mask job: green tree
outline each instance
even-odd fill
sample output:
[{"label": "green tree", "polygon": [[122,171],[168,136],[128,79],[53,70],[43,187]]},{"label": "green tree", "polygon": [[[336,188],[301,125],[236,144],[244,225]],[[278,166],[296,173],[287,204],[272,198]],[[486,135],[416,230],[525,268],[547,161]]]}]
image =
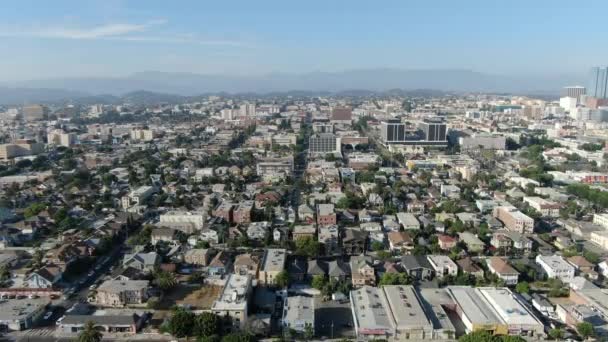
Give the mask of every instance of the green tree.
[{"label": "green tree", "polygon": [[305,324],[304,333],[304,339],[307,341],[309,341],[313,339],[315,334],[313,326],[309,323],[307,323]]},{"label": "green tree", "polygon": [[300,255],[304,255],[310,257],[318,256],[320,252],[321,248],[320,243],[316,239],[309,237],[304,237],[296,239],[296,253]]},{"label": "green tree", "polygon": [[176,286],[177,285],[177,281],[174,274],[169,272],[159,270],[159,271],[155,272],[154,277],[154,281],[158,287],[164,291],[166,291]]},{"label": "green tree", "polygon": [[586,339],[595,335],[595,331],[593,326],[591,323],[587,322],[580,322],[582,323],[578,323],[576,327],[579,334],[585,339]]},{"label": "green tree", "polygon": [[522,281],[517,284],[515,288],[516,292],[520,293],[521,294],[525,294],[529,293],[530,289],[530,287],[528,283],[524,281]]},{"label": "green tree", "polygon": [[373,241],[371,245],[372,250],[377,252],[385,249],[385,247],[383,243],[379,241]]},{"label": "green tree", "polygon": [[38,214],[42,211],[46,209],[46,204],[44,203],[33,203],[24,210],[24,214],[25,218],[28,218],[34,216]]},{"label": "green tree", "polygon": [[457,340],[460,342],[500,342],[500,339],[486,331],[476,331],[478,332],[473,332],[462,336]]},{"label": "green tree", "polygon": [[558,328],[554,328],[549,330],[548,335],[552,338],[558,340],[562,339],[564,337],[564,333],[562,329]]},{"label": "green tree", "polygon": [[318,290],[319,290],[323,289],[327,282],[325,276],[323,275],[314,275],[311,283],[312,287]]},{"label": "green tree", "polygon": [[90,321],[87,321],[84,326],[82,331],[79,334],[77,340],[79,342],[100,342],[102,339],[103,335],[100,331],[96,329],[94,322]]},{"label": "green tree", "polygon": [[195,325],[195,314],[182,308],[175,308],[171,317],[168,322],[168,331],[174,336],[180,338],[187,336],[190,336],[192,332]]},{"label": "green tree", "polygon": [[2,287],[6,287],[7,282],[11,279],[11,273],[9,269],[6,264],[4,264],[0,266],[0,282]]},{"label": "green tree", "polygon": [[222,337],[221,342],[256,342],[256,338],[252,335],[248,333],[244,332],[240,332],[236,333],[233,333],[226,335]]},{"label": "green tree", "polygon": [[412,281],[410,277],[405,273],[389,273],[387,272],[382,275],[378,284],[379,286],[388,285],[408,285],[412,283]]},{"label": "green tree", "polygon": [[284,270],[283,270],[276,275],[275,280],[275,285],[280,288],[287,288],[289,284],[289,277],[288,273]]},{"label": "green tree", "polygon": [[195,326],[194,331],[195,335],[202,337],[207,337],[219,334],[221,327],[221,320],[219,316],[210,312],[204,312],[197,316],[195,320]]},{"label": "green tree", "polygon": [[34,269],[38,269],[42,267],[43,266],[44,252],[41,250],[40,249],[36,249],[33,254],[32,257],[32,266]]}]

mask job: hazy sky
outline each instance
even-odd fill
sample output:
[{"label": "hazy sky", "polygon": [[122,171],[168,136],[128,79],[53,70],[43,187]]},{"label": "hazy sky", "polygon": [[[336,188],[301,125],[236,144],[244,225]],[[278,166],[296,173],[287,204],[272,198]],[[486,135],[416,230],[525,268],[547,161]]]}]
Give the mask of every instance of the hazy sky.
[{"label": "hazy sky", "polygon": [[578,74],[587,72],[591,65],[608,65],[607,22],[608,0],[567,1],[555,0],[477,0],[426,0],[422,1],[404,0],[387,1],[377,0],[242,0],[139,0],[2,0],[0,15],[0,81],[79,76],[120,76],[146,70],[233,74],[257,74],[271,72],[333,71],[377,67],[414,69],[433,68],[458,68],[503,74],[549,73]]}]

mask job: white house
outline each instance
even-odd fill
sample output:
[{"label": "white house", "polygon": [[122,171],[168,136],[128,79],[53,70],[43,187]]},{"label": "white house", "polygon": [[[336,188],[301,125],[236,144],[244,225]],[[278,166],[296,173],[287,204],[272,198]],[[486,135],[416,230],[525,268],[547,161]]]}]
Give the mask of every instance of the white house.
[{"label": "white house", "polygon": [[536,260],[535,258],[536,263],[540,265],[549,278],[558,278],[564,282],[568,282],[572,281],[575,275],[575,267],[569,263],[560,256],[556,255],[542,256],[544,255],[537,255]]}]

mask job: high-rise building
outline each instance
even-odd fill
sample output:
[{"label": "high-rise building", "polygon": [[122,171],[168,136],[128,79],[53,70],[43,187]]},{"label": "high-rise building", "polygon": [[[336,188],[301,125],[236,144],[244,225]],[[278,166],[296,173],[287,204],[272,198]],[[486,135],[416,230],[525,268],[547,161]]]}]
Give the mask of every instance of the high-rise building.
[{"label": "high-rise building", "polygon": [[572,97],[578,99],[576,100],[580,100],[581,95],[586,95],[586,88],[582,86],[568,86],[563,88],[563,96],[566,97]]},{"label": "high-rise building", "polygon": [[23,119],[27,121],[31,121],[42,120],[48,113],[48,108],[44,106],[36,104],[34,105],[28,105],[23,107],[22,109]]},{"label": "high-rise building", "polygon": [[406,133],[406,124],[398,121],[389,121],[387,122],[383,121],[380,128],[382,141],[386,144],[404,142],[406,139],[407,134]]},{"label": "high-rise building", "polygon": [[590,77],[590,81],[588,89],[588,95],[597,98],[604,99],[608,98],[608,67],[595,67],[591,69]]},{"label": "high-rise building", "polygon": [[309,154],[320,154],[324,155],[329,153],[340,152],[340,139],[335,135],[331,133],[323,133],[319,134],[313,135],[309,138]]},{"label": "high-rise building", "polygon": [[445,122],[433,120],[425,120],[419,124],[419,128],[423,131],[423,140],[428,141],[447,141],[447,126]]},{"label": "high-rise building", "polygon": [[256,114],[256,106],[255,104],[245,103],[240,106],[240,116],[255,116]]}]

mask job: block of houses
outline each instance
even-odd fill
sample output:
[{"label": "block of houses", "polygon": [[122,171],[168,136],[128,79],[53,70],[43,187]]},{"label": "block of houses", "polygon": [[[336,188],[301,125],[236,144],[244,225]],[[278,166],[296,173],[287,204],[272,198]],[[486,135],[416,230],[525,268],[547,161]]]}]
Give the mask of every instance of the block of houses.
[{"label": "block of houses", "polygon": [[491,257],[487,259],[488,270],[492,273],[496,275],[505,282],[505,285],[514,285],[518,283],[519,276],[519,272],[512,267],[505,259],[498,257]]}]

